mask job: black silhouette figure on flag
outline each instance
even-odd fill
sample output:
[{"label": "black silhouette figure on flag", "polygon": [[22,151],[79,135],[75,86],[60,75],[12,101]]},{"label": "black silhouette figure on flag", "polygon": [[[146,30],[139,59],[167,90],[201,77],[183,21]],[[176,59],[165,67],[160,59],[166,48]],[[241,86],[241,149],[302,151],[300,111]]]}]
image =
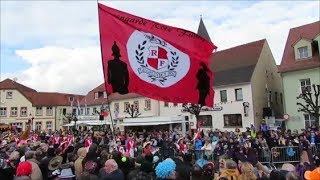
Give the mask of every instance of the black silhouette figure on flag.
[{"label": "black silhouette figure on flag", "polygon": [[196,77],[198,80],[197,88],[199,92],[199,97],[198,104],[205,106],[205,100],[207,96],[210,92],[210,76],[206,73],[210,71],[209,70],[207,66],[204,62],[201,62],[200,65],[201,67],[198,71],[196,75]]},{"label": "black silhouette figure on flag", "polygon": [[113,60],[109,60],[108,63],[108,84],[111,84],[112,88],[114,93],[117,92],[120,94],[127,94],[128,92],[129,79],[129,75],[127,67],[127,64],[121,60],[120,59],[121,56],[119,47],[117,45],[115,40],[114,43],[112,47],[112,50],[114,58]]}]

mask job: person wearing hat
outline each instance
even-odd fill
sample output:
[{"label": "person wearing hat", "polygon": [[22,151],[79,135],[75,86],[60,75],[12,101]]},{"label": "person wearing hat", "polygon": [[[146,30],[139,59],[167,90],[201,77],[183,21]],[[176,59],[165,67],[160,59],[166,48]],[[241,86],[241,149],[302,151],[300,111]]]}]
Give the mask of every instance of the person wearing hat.
[{"label": "person wearing hat", "polygon": [[[43,178],[44,179],[48,179],[49,169],[48,170],[49,162],[55,157],[56,157],[55,149],[53,147],[49,147],[47,151],[47,155],[40,161],[40,165],[39,166],[41,170]],[[61,164],[62,162],[62,156],[61,158]]]},{"label": "person wearing hat", "polygon": [[83,168],[82,163],[83,160],[86,156],[87,152],[86,148],[82,147],[83,148],[79,148],[77,152],[78,156],[78,159],[75,161],[74,166],[76,176],[78,176],[83,172]]},{"label": "person wearing hat", "polygon": [[35,151],[27,151],[25,154],[25,160],[31,164],[32,165],[32,169],[31,178],[33,180],[41,180],[43,179],[41,170],[40,170],[39,166],[40,162],[37,161],[35,155]]},{"label": "person wearing hat", "polygon": [[121,60],[120,59],[121,55],[120,53],[120,49],[117,44],[115,40],[114,43],[112,47],[112,54],[114,57],[114,59],[108,61],[108,69],[107,73],[108,79],[108,84],[111,84],[113,92],[113,93],[117,92],[120,94],[126,94],[128,93],[129,77],[129,73],[128,71],[127,64]]},{"label": "person wearing hat", "polygon": [[152,153],[151,148],[151,142],[145,142],[143,145],[143,153],[144,155]]},{"label": "person wearing hat", "polygon": [[159,179],[164,179],[168,180],[173,179],[171,180],[176,179],[176,166],[175,162],[171,159],[167,159],[161,162],[157,165],[155,169],[156,177]]},{"label": "person wearing hat", "polygon": [[316,168],[312,171],[306,171],[304,175],[304,178],[307,180],[319,180],[320,178],[320,167]]},{"label": "person wearing hat", "polygon": [[30,178],[32,171],[32,165],[28,162],[21,162],[18,166],[16,171],[16,175],[15,180],[34,180]]}]

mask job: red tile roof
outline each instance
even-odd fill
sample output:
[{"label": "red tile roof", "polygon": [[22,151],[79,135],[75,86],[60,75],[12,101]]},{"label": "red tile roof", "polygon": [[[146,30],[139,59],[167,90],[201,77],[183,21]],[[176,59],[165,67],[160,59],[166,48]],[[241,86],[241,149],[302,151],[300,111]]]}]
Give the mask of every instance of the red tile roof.
[{"label": "red tile roof", "polygon": [[[93,95],[97,92],[99,92],[103,93],[105,91],[105,87],[103,82],[102,84],[98,86],[92,90],[81,100],[80,104],[81,106],[85,105],[85,104],[89,106],[106,104],[107,102],[107,98],[104,98],[103,95],[97,99],[95,99],[95,95]],[[113,93],[108,96],[109,101],[110,101],[127,99],[139,97],[143,97],[142,96],[134,93],[124,94],[126,95],[121,95],[117,93]]]},{"label": "red tile roof", "polygon": [[81,101],[81,100],[84,96],[80,95],[70,94],[51,92],[38,92],[35,90],[25,86],[19,83],[15,82],[10,79],[4,79],[6,80],[0,82],[0,90],[6,90],[13,89],[17,90],[22,94],[31,102],[33,106],[70,106],[71,101],[70,103],[69,97],[73,97],[77,102],[77,100]]},{"label": "red tile roof", "polygon": [[33,105],[34,106],[70,106],[71,104],[70,97],[74,97],[74,100],[73,105],[76,106],[77,104],[77,100],[81,101],[81,99],[85,96],[80,95],[70,94],[59,93],[51,92],[30,92],[32,93],[27,93],[27,96],[30,98]]},{"label": "red tile roof", "polygon": [[17,82],[10,79],[6,79],[0,82],[0,90],[12,89],[16,89],[24,92],[36,92],[36,90],[32,89],[21,84]]},{"label": "red tile roof", "polygon": [[211,69],[214,73],[214,85],[216,86],[232,84],[238,83],[249,82],[251,81],[252,74],[258,61],[263,47],[267,40],[263,39],[256,41],[252,42],[231,48],[213,53],[211,57],[211,63],[210,65]]},{"label": "red tile roof", "polygon": [[[279,70],[279,72],[286,72],[300,70],[313,68],[318,67],[320,67],[320,61],[319,52],[315,49],[313,49],[313,55],[310,59],[306,60],[296,60],[295,57],[293,45],[299,40],[302,38],[313,40],[316,36],[320,34],[320,21],[316,22],[297,27],[290,29],[285,47],[282,59]],[[320,45],[318,42],[318,46]]]}]

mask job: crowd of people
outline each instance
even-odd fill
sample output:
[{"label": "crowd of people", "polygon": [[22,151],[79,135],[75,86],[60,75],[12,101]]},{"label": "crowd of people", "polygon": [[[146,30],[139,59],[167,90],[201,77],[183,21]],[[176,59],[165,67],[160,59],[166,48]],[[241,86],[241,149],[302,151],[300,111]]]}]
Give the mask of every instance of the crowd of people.
[{"label": "crowd of people", "polygon": [[[44,131],[37,133],[27,130],[22,133],[14,131],[6,131],[0,134],[0,179],[31,180],[64,179],[91,180],[99,179],[108,180],[143,180],[160,179],[187,180],[191,179],[244,180],[269,179],[276,180],[296,180],[300,179],[315,180],[320,180],[320,162],[319,157],[315,152],[311,153],[311,147],[315,147],[320,141],[320,131],[314,127],[298,131],[284,130],[280,128],[276,130],[270,130],[264,121],[258,130],[253,126],[247,128],[245,132],[240,132],[239,128],[233,131],[211,130],[200,130],[194,133],[190,131],[184,135],[174,131],[160,130],[137,132],[130,131],[124,132],[119,131],[114,133],[88,130],[71,131]],[[273,153],[269,150],[275,147],[285,147],[287,156],[299,154],[298,162],[294,163],[281,162],[282,167],[269,166],[260,161],[262,156],[267,159],[268,154]],[[299,152],[293,148],[297,147]]]}]

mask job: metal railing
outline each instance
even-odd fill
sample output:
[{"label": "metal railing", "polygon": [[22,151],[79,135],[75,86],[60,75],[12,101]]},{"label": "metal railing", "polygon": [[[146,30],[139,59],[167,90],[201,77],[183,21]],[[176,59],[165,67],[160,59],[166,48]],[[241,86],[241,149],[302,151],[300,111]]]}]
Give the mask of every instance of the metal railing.
[{"label": "metal railing", "polygon": [[[296,146],[283,146],[279,147],[274,147],[272,148],[264,147],[260,149],[256,149],[257,151],[257,158],[260,163],[265,164],[277,164],[292,163],[296,163],[300,162],[301,155],[301,151],[300,147]],[[218,161],[219,157],[220,156],[224,154],[215,154],[213,151],[199,150],[189,150],[189,152],[192,156],[192,160],[195,161],[199,159],[201,159],[205,156],[208,161]],[[177,153],[176,149],[170,148],[159,148],[159,150],[155,155],[159,156],[160,159],[171,158],[172,158],[176,157]],[[312,154],[320,154],[320,142],[319,144],[315,144],[310,146],[310,151],[311,149]],[[144,154],[143,153],[142,149],[139,149],[139,150],[135,152],[135,157],[140,156],[138,155]],[[225,153],[226,155],[228,150],[225,150],[224,155]]]},{"label": "metal railing", "polygon": [[300,156],[301,152],[299,147],[297,146],[285,146],[283,147],[275,147],[271,148],[271,161],[273,164],[292,163],[300,162]]}]

